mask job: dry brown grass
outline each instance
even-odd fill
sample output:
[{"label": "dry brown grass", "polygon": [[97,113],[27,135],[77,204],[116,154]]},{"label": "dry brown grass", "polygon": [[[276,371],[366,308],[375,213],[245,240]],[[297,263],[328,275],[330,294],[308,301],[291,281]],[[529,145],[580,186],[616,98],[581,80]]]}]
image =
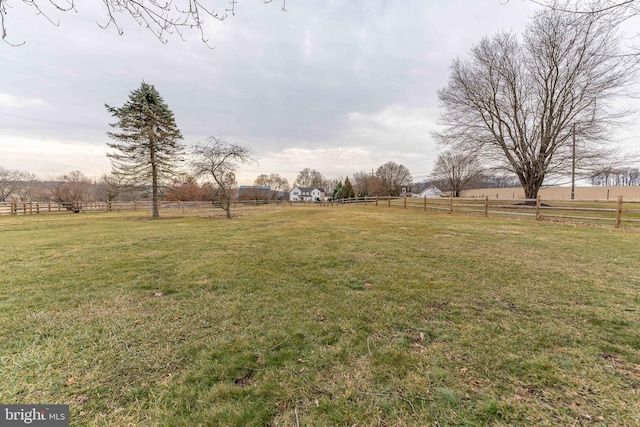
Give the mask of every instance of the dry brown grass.
[{"label": "dry brown grass", "polygon": [[[640,186],[617,186],[606,187],[576,187],[575,192],[575,200],[616,200],[618,196],[622,196],[624,200],[640,200]],[[524,199],[524,190],[521,188],[486,188],[484,189],[473,189],[463,191],[462,197],[476,197],[483,198],[487,196],[491,199]],[[541,189],[539,194],[543,200],[570,200],[571,191],[570,187],[551,187]]]}]

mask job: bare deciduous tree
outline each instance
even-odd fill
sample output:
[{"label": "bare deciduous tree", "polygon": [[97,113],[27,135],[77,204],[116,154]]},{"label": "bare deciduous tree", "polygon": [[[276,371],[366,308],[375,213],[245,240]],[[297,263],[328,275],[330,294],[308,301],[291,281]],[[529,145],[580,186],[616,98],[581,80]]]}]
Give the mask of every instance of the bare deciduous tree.
[{"label": "bare deciduous tree", "polygon": [[164,199],[172,201],[195,201],[208,200],[201,185],[197,182],[196,177],[187,173],[183,173],[175,177],[164,193]]},{"label": "bare deciduous tree", "polygon": [[77,213],[79,209],[76,203],[86,201],[88,197],[92,184],[92,181],[88,178],[79,170],[74,170],[67,174],[58,177],[51,189],[52,198],[57,202],[62,203],[68,210],[73,210]]},{"label": "bare deciduous tree", "polygon": [[209,137],[206,144],[197,144],[193,149],[190,164],[192,170],[195,176],[202,177],[204,176],[213,178],[217,186],[217,196],[221,204],[221,208],[225,210],[227,218],[231,220],[231,196],[229,191],[235,182],[235,174],[240,164],[253,162],[253,158],[250,150],[246,147],[236,144],[226,142],[224,139],[216,137]]},{"label": "bare deciduous tree", "polygon": [[289,183],[287,179],[275,173],[267,175],[268,174],[262,174],[257,177],[253,185],[260,186],[269,186],[271,191],[271,196],[276,198],[279,193],[289,191]]},{"label": "bare deciduous tree", "polygon": [[294,186],[305,188],[322,188],[326,187],[327,180],[325,179],[321,173],[314,169],[306,168],[300,171],[294,183]]},{"label": "bare deciduous tree", "polygon": [[440,154],[436,160],[432,174],[433,179],[446,182],[448,188],[443,189],[452,191],[453,197],[460,197],[461,193],[470,182],[481,175],[483,170],[476,156],[467,154],[457,154],[451,151],[447,151]]},{"label": "bare deciduous tree", "polygon": [[377,168],[376,172],[376,176],[379,182],[379,194],[384,195],[397,196],[401,195],[403,188],[408,189],[412,184],[412,177],[408,168],[401,164],[397,164],[392,161],[390,161]]},{"label": "bare deciduous tree", "polygon": [[126,184],[126,180],[123,176],[114,174],[104,174],[94,183],[95,195],[98,200],[109,201],[113,201],[125,192],[132,189]]},{"label": "bare deciduous tree", "polygon": [[13,194],[19,194],[21,189],[25,187],[25,185],[31,181],[35,181],[36,179],[35,175],[24,171],[7,169],[3,167],[0,167],[0,202],[4,202]]},{"label": "bare deciduous tree", "polygon": [[574,158],[579,171],[595,170],[597,161],[610,158],[609,132],[627,112],[615,109],[614,102],[634,78],[638,61],[632,56],[620,55],[620,40],[606,20],[597,15],[576,16],[545,8],[535,15],[526,30],[521,43],[514,34],[501,33],[483,40],[473,48],[469,60],[456,59],[452,65],[448,85],[438,93],[444,109],[440,119],[445,129],[435,135],[443,144],[459,152],[475,154],[487,164],[503,168],[517,175],[528,199],[534,199],[546,178],[569,173]]},{"label": "bare deciduous tree", "polygon": [[46,192],[43,182],[39,180],[35,174],[21,170],[20,175],[20,181],[15,191],[21,201],[38,200],[44,200],[43,196]]},{"label": "bare deciduous tree", "polygon": [[[113,25],[121,36],[125,32],[118,19],[120,15],[130,16],[141,26],[146,28],[154,34],[161,42],[166,43],[168,35],[177,34],[183,41],[185,30],[197,30],[203,42],[208,42],[205,30],[208,18],[223,21],[229,16],[235,14],[235,6],[239,0],[232,0],[224,3],[220,1],[221,9],[216,9],[210,1],[206,3],[199,0],[149,0],[145,1],[133,0],[102,0],[105,10],[105,20],[97,25],[104,29]],[[16,2],[32,8],[36,15],[43,16],[57,27],[59,23],[52,18],[53,14],[59,12],[79,12],[80,8],[75,0],[16,0]],[[0,29],[3,40],[10,44],[7,39],[7,30],[6,17],[13,4],[10,0],[0,0]],[[282,10],[286,12],[286,0],[282,0]],[[263,0],[265,4],[274,0]]]},{"label": "bare deciduous tree", "polygon": [[372,173],[364,171],[354,173],[352,178],[354,190],[359,197],[364,196],[368,196],[370,192]]}]

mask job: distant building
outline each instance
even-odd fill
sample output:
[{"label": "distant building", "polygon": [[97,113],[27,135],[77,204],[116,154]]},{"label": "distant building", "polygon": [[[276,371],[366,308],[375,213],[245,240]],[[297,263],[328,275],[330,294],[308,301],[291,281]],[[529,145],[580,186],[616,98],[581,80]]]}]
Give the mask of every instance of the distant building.
[{"label": "distant building", "polygon": [[325,201],[325,190],[322,188],[314,188],[294,187],[290,193],[290,201],[299,201],[308,202]]},{"label": "distant building", "polygon": [[446,194],[440,190],[440,189],[433,185],[430,185],[430,186],[426,188],[421,192],[417,194],[413,194],[412,197],[417,198],[435,198],[446,197]]},{"label": "distant building", "polygon": [[256,199],[261,200],[267,200],[271,198],[271,190],[270,186],[240,186],[238,189],[238,200],[252,200]]}]

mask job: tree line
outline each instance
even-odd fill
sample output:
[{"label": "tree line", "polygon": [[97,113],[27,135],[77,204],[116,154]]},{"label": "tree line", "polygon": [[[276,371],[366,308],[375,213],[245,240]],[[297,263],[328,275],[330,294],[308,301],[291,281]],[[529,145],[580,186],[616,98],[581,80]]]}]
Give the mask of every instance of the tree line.
[{"label": "tree line", "polygon": [[593,186],[635,186],[640,185],[640,168],[626,167],[628,168],[607,168],[590,177],[590,181]]}]

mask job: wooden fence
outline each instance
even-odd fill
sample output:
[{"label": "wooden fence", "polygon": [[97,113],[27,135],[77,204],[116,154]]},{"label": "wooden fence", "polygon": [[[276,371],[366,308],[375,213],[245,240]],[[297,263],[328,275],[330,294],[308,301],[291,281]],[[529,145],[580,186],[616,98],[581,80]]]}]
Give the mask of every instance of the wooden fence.
[{"label": "wooden fence", "polygon": [[336,206],[348,206],[352,205],[412,209],[428,211],[489,216],[516,216],[527,217],[540,221],[555,221],[609,224],[619,228],[624,224],[634,226],[640,225],[640,200],[624,200],[621,195],[615,201],[607,200],[557,200],[527,199],[499,200],[487,198],[433,198],[383,197],[368,197],[337,200],[329,203]]},{"label": "wooden fence", "polygon": [[[615,201],[607,200],[581,200],[577,201],[530,199],[496,200],[488,197],[480,198],[424,198],[392,197],[365,197],[319,202],[295,202],[275,200],[262,200],[258,199],[233,202],[233,209],[252,207],[275,206],[355,206],[380,207],[422,210],[426,212],[452,213],[486,216],[516,216],[527,217],[540,221],[556,221],[609,224],[619,228],[624,225],[635,226],[640,225],[640,200],[623,200],[621,195]],[[67,203],[45,202],[20,202],[0,203],[0,215],[33,215],[53,213],[107,212],[130,211],[151,211],[152,206],[150,201],[131,201],[127,202],[77,202]],[[220,204],[209,201],[160,201],[160,210],[166,212],[194,212],[220,209]]]},{"label": "wooden fence", "polygon": [[[0,215],[26,215],[74,213],[99,212],[142,211],[152,211],[152,201],[94,202],[41,202],[33,201],[27,202],[15,201],[0,203]],[[166,212],[181,212],[220,209],[220,203],[208,201],[159,201],[159,210]],[[244,200],[244,201],[233,201],[232,208],[258,206],[282,206],[284,202],[276,200]]]}]

